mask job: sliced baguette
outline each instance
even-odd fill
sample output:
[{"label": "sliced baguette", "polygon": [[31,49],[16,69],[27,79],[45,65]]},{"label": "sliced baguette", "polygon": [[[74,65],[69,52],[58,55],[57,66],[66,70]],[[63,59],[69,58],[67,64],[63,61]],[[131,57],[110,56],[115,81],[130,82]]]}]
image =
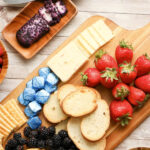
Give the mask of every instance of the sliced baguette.
[{"label": "sliced baguette", "polygon": [[56,134],[57,133],[61,130],[67,130],[67,127],[68,119],[65,120],[61,122],[55,126],[56,130]]},{"label": "sliced baguette", "polygon": [[98,108],[94,112],[87,116],[82,119],[81,124],[81,132],[85,139],[86,138],[88,140],[93,141],[97,141],[101,139],[105,134],[108,128],[109,128],[110,122],[110,118],[109,107],[107,103],[103,100],[97,100]]},{"label": "sliced baguette", "polygon": [[90,88],[86,88],[87,87],[77,90],[76,91],[71,93],[68,96],[67,95],[63,101],[62,106],[63,111],[68,115],[72,116],[73,117],[80,117],[88,114],[91,113],[96,110],[97,106],[96,99],[96,93],[92,90]]},{"label": "sliced baguette", "polygon": [[67,119],[68,117],[62,110],[59,104],[59,102],[57,96],[57,92],[55,92],[55,93],[51,95],[50,99],[48,101],[44,106],[43,109],[43,113],[47,120],[52,123],[58,123],[62,121]]},{"label": "sliced baguette", "polygon": [[80,127],[81,121],[81,119],[77,118],[72,118],[68,121],[67,128],[69,136],[73,141],[77,147],[81,150],[104,150],[106,146],[106,140],[105,138],[99,141],[95,142],[91,142],[87,140],[82,136]]},{"label": "sliced baguette", "polygon": [[77,91],[77,87],[72,84],[67,84],[63,85],[63,86],[59,88],[58,93],[58,99],[61,106],[62,104],[62,102],[66,96],[70,94],[70,93],[75,91],[76,89]]}]

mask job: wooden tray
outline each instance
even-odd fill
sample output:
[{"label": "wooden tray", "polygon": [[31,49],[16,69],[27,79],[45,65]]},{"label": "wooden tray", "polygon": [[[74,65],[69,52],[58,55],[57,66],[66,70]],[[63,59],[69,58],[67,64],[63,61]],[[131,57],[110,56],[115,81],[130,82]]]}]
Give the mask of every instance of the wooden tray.
[{"label": "wooden tray", "polygon": [[28,4],[25,7],[10,23],[10,24],[7,25],[2,32],[2,33],[4,37],[9,43],[9,44],[17,50],[24,58],[29,59],[31,58],[53,38],[64,26],[70,22],[73,17],[77,14],[77,9],[75,5],[73,4],[71,0],[64,0],[64,2],[68,10],[68,13],[61,19],[60,23],[56,24],[57,25],[52,26],[50,31],[38,41],[33,44],[28,48],[25,48],[21,46],[18,42],[16,38],[16,33],[29,19],[37,13],[39,8],[42,6],[43,6],[43,0],[38,0],[40,1],[35,1]]},{"label": "wooden tray", "polygon": [[[114,32],[115,36],[111,41],[102,47],[102,49],[106,50],[108,53],[114,57],[115,49],[118,44],[119,41],[123,39],[132,43],[134,48],[134,58],[133,62],[139,56],[145,53],[146,52],[150,54],[149,48],[150,44],[150,24],[140,29],[133,31],[129,31],[120,27],[110,20],[100,16],[93,16],[83,23],[66,41],[61,45],[38,67],[14,90],[2,101],[2,104],[12,98],[17,98],[19,95],[24,89],[27,81],[31,80],[34,76],[38,75],[38,70],[42,67],[46,66],[47,63],[49,59],[50,59],[58,52],[67,44],[79,34],[79,33],[99,19],[103,19],[106,23],[111,29]],[[112,150],[117,146],[141,123],[150,115],[150,101],[148,101],[144,106],[144,107],[140,109],[135,111],[132,119],[127,127],[122,127],[114,122],[112,121],[109,129],[106,136],[107,136],[107,143],[106,150]],[[81,79],[80,74],[80,72],[83,72],[87,67],[91,67],[94,66],[94,56],[90,57],[90,61],[85,64],[73,77],[68,83],[72,83],[77,85],[81,85],[82,84],[80,80]],[[101,94],[103,99],[105,99],[108,103],[109,104],[113,98],[111,92],[111,90],[98,85],[97,89]],[[41,111],[40,117],[43,121],[43,125],[48,125],[50,124],[46,121]],[[64,83],[60,83],[59,86],[60,86]],[[23,109],[22,105],[20,107]],[[22,128],[19,130],[22,131]]]}]

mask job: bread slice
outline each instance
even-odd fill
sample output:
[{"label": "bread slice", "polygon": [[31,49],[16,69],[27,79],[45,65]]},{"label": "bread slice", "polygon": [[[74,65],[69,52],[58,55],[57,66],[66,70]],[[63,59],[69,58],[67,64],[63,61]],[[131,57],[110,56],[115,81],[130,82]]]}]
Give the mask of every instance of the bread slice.
[{"label": "bread slice", "polygon": [[63,85],[63,86],[59,88],[58,93],[58,99],[61,106],[62,104],[62,102],[66,96],[70,94],[70,93],[75,91],[76,89],[77,91],[77,87],[72,84],[67,84]]},{"label": "bread slice", "polygon": [[73,117],[78,117],[86,115],[96,110],[97,106],[96,99],[96,95],[94,91],[89,88],[85,88],[87,87],[81,89],[74,91],[76,92],[73,92],[64,98],[66,99],[63,100],[62,107],[63,111],[68,115],[72,116]]},{"label": "bread slice", "polygon": [[101,140],[96,142],[92,142],[87,140],[82,136],[80,127],[81,121],[81,119],[77,118],[72,118],[68,121],[67,128],[69,136],[73,141],[77,147],[81,150],[104,150],[106,146],[106,140],[105,138]]},{"label": "bread slice", "polygon": [[105,134],[108,128],[109,128],[110,122],[110,118],[109,107],[107,103],[103,100],[98,100],[97,103],[98,104],[98,108],[94,112],[87,116],[82,119],[81,124],[81,130],[82,134],[87,140],[94,141],[100,140]]},{"label": "bread slice", "polygon": [[57,133],[61,130],[67,130],[67,127],[68,119],[65,120],[61,122],[55,126],[56,130],[56,134]]},{"label": "bread slice", "polygon": [[46,104],[44,105],[43,110],[44,115],[48,121],[50,121],[52,123],[58,123],[62,121],[67,119],[69,117],[65,114],[64,113],[61,108],[57,97],[57,92],[53,93],[55,94],[52,94],[50,98]]}]

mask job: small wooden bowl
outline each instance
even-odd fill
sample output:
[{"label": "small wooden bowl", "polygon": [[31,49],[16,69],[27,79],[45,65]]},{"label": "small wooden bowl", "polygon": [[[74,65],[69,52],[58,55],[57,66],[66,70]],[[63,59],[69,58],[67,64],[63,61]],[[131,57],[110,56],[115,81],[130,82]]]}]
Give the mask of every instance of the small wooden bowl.
[{"label": "small wooden bowl", "polygon": [[0,46],[2,49],[4,53],[2,57],[3,59],[3,63],[2,70],[0,74],[0,85],[2,83],[6,75],[8,67],[8,56],[6,51],[2,43],[1,42],[0,40]]}]

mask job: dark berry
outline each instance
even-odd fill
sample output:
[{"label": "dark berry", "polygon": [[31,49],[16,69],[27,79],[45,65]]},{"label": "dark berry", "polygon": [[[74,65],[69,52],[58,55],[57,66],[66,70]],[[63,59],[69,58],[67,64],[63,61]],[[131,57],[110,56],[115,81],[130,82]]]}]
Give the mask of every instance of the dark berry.
[{"label": "dark berry", "polygon": [[18,145],[15,150],[24,150],[24,147],[20,145]]},{"label": "dark berry", "polygon": [[30,148],[36,148],[37,146],[37,139],[33,137],[31,138],[27,141],[27,146]]},{"label": "dark berry", "polygon": [[48,126],[48,132],[50,137],[51,137],[55,134],[56,130],[54,126],[50,126],[49,128]]},{"label": "dark berry", "polygon": [[78,149],[75,145],[74,143],[73,143],[70,148],[70,149],[74,150],[78,150]]},{"label": "dark berry", "polygon": [[58,135],[54,135],[52,139],[54,144],[54,147],[59,147],[61,144],[61,137],[57,134]]},{"label": "dark berry", "polygon": [[14,139],[18,141],[22,136],[21,137],[21,133],[15,133],[13,136]]},{"label": "dark berry", "polygon": [[30,136],[30,132],[33,130],[29,127],[25,127],[24,130],[24,134],[27,138],[28,137]]},{"label": "dark berry", "polygon": [[45,148],[46,147],[45,142],[44,140],[39,140],[37,144],[37,147],[40,148]]},{"label": "dark berry", "polygon": [[24,138],[20,138],[18,141],[19,145],[25,145],[27,143],[25,139]]},{"label": "dark berry", "polygon": [[8,146],[13,148],[17,146],[17,141],[15,139],[11,139],[7,141],[9,142],[6,144],[10,145]]},{"label": "dark berry", "polygon": [[63,130],[62,130],[58,132],[59,136],[63,139],[66,137],[68,137],[68,135],[67,131]]},{"label": "dark berry", "polygon": [[54,140],[48,139],[46,141],[46,147],[48,148],[52,148],[54,146],[53,141]]},{"label": "dark berry", "polygon": [[65,137],[67,138],[64,138],[62,145],[63,143],[63,147],[68,148],[72,145],[72,141],[69,137]]},{"label": "dark berry", "polygon": [[47,139],[49,135],[48,130],[46,127],[39,127],[38,130],[39,135],[40,139]]},{"label": "dark berry", "polygon": [[33,137],[38,138],[38,134],[39,135],[37,130],[33,130],[35,131],[31,131],[30,136],[31,137]]},{"label": "dark berry", "polygon": [[58,147],[60,148],[57,148],[57,150],[66,150],[66,149],[62,147]]},{"label": "dark berry", "polygon": [[11,150],[12,148],[7,144],[6,143],[5,150]]}]

